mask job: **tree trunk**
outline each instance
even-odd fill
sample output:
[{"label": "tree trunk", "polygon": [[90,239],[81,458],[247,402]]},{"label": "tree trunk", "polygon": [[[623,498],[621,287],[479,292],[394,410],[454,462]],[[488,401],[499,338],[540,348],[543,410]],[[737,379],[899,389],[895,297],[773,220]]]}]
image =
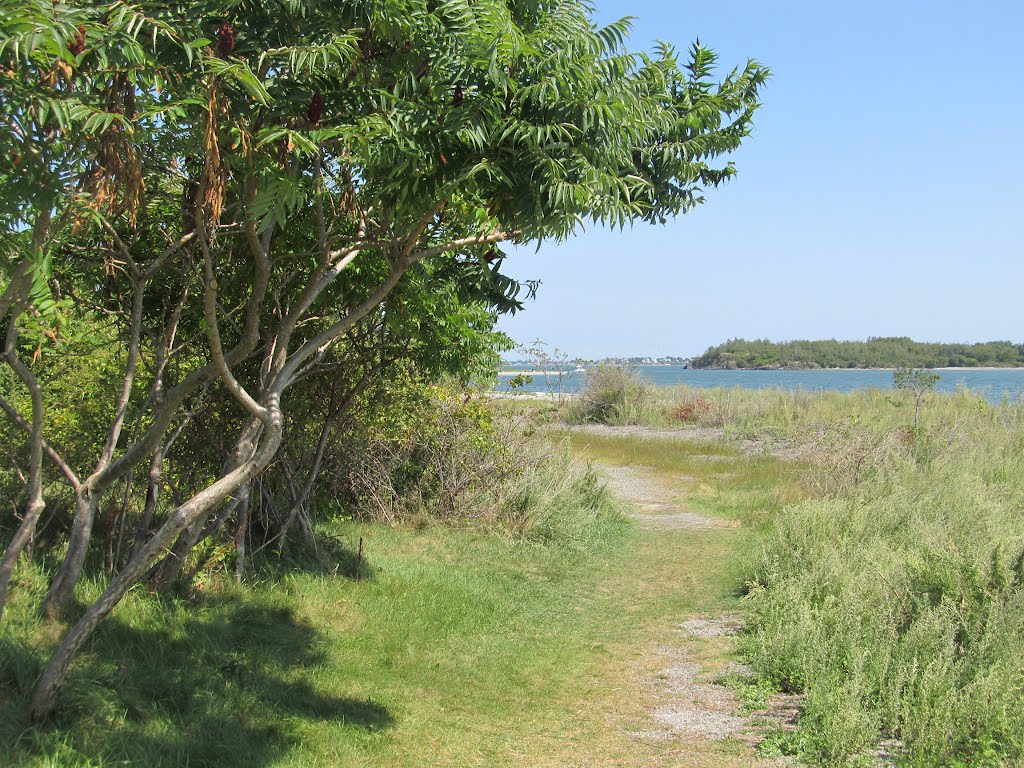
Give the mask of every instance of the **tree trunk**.
[{"label": "tree trunk", "polygon": [[288,531],[295,520],[299,518],[312,491],[321,466],[326,448],[329,442],[331,431],[331,421],[325,421],[318,442],[312,463],[303,485],[283,525],[279,534],[280,539],[277,547],[279,551],[283,548]]},{"label": "tree trunk", "polygon": [[36,525],[45,505],[42,493],[42,479],[44,408],[41,388],[33,373],[17,356],[16,349],[17,329],[12,318],[8,328],[5,346],[5,356],[11,366],[30,392],[32,404],[32,421],[30,439],[29,497],[23,519],[0,561],[0,624],[2,621],[7,592],[16,562],[25,548],[32,539]]},{"label": "tree trunk", "polygon": [[84,566],[96,511],[101,493],[94,492],[87,480],[76,492],[76,511],[69,539],[69,548],[58,574],[54,579],[44,600],[41,611],[45,620],[54,620],[62,614],[70,602]]},{"label": "tree trunk", "polygon": [[236,583],[242,583],[244,576],[247,538],[249,525],[250,489],[247,485],[241,492],[242,495],[238,509],[238,520],[235,538],[236,557],[235,570],[235,577]]},{"label": "tree trunk", "polygon": [[276,396],[270,406],[271,418],[264,431],[262,444],[250,459],[196,495],[172,513],[164,524],[144,547],[110,583],[106,589],[66,634],[40,678],[32,697],[30,712],[33,722],[43,720],[50,714],[65,680],[71,662],[99,624],[113,609],[128,591],[162,556],[166,549],[174,543],[184,529],[224,500],[269,465],[280,445],[282,438],[282,421]]},{"label": "tree trunk", "polygon": [[[212,507],[203,514],[197,516],[185,527],[163,558],[147,576],[148,583],[157,590],[163,590],[178,577],[184,567],[187,556],[196,545],[221,527],[239,504],[242,496],[236,494],[234,499],[219,513],[212,523],[208,524],[209,518],[212,513]],[[246,425],[240,436],[230,459],[225,462],[222,472],[229,474],[252,457],[262,429],[262,423],[257,419],[251,419]]]},{"label": "tree trunk", "polygon": [[36,525],[45,505],[41,493],[34,492],[29,500],[24,517],[0,562],[0,625],[2,622],[8,587],[17,560],[33,536]]},{"label": "tree trunk", "polygon": [[147,494],[142,515],[137,526],[129,560],[134,559],[140,552],[150,527],[160,495],[162,476],[162,466],[165,453],[164,444],[157,448],[151,460],[148,476]]}]

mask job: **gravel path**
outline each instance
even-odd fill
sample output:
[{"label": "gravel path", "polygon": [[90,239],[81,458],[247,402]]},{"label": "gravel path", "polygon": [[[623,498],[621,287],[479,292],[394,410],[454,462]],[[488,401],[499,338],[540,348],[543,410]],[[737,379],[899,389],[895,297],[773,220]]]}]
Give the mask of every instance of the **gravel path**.
[{"label": "gravel path", "polygon": [[597,469],[607,479],[608,487],[615,496],[629,503],[631,508],[628,514],[639,521],[642,527],[655,530],[700,529],[728,527],[730,522],[707,517],[685,510],[676,503],[671,493],[649,473],[639,468],[603,465]]},{"label": "gravel path", "polygon": [[[695,741],[719,741],[736,738],[753,746],[763,738],[757,723],[770,723],[776,727],[791,728],[800,704],[797,697],[778,697],[766,710],[746,715],[738,713],[741,703],[733,690],[715,681],[727,672],[744,671],[736,665],[724,665],[720,660],[742,628],[741,619],[732,613],[716,616],[688,616],[680,623],[671,642],[657,649],[665,665],[654,678],[643,682],[655,692],[655,703],[651,710],[649,727],[632,733],[634,737],[679,744],[685,754],[687,743]],[[736,523],[703,516],[686,510],[669,488],[650,472],[638,467],[596,465],[613,494],[630,505],[630,513],[646,530],[663,531],[666,536],[682,530],[706,530],[732,526]],[[672,437],[694,439],[716,439],[708,430],[652,430],[638,428],[636,434],[664,433]],[[789,758],[761,759],[750,753],[749,764],[760,768],[793,765]],[[598,434],[629,434],[627,427],[602,428],[594,426],[583,429]]]},{"label": "gravel path", "polygon": [[[693,650],[675,645],[661,647],[659,651],[669,663],[652,683],[660,701],[651,715],[658,728],[634,734],[639,737],[663,740],[683,737],[720,740],[741,735],[750,726],[747,718],[735,714],[740,704],[735,694],[725,686],[709,681],[710,673],[700,664],[695,662]],[[708,640],[734,634],[739,628],[739,622],[731,617],[721,617],[712,619],[695,617],[683,622],[678,629],[681,635]]]}]

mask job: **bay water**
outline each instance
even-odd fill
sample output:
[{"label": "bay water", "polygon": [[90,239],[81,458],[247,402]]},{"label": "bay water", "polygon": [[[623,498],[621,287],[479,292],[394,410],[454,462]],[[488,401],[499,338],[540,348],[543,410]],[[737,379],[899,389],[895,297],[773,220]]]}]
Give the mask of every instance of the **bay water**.
[{"label": "bay water", "polygon": [[[697,369],[669,365],[641,366],[633,367],[655,386],[671,386],[682,385],[701,388],[730,387],[815,391],[830,390],[845,392],[867,389],[894,389],[893,371],[878,369],[770,370],[719,370]],[[1024,369],[935,369],[940,377],[936,386],[936,391],[953,392],[959,387],[971,390],[993,402],[1019,399],[1024,393]],[[567,394],[578,392],[586,381],[586,371],[570,371],[559,375],[554,372],[545,373],[531,370],[531,381],[516,391],[541,393],[556,392]],[[499,378],[498,391],[509,391],[508,383],[518,368],[509,366]]]}]

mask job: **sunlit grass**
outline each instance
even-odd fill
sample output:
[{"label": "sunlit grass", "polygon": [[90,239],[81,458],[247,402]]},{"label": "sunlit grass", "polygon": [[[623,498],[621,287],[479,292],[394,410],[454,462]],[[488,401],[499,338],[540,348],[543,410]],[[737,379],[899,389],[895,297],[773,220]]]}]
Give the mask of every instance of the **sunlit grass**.
[{"label": "sunlit grass", "polygon": [[[0,704],[0,743],[11,746],[12,763],[24,765],[403,766],[650,766],[659,745],[637,741],[628,731],[646,726],[652,694],[643,681],[657,673],[658,649],[683,616],[735,609],[755,533],[745,528],[668,533],[639,530],[621,518],[603,496],[602,507],[585,527],[569,523],[542,540],[434,525],[416,529],[341,522],[321,531],[321,545],[354,549],[363,537],[366,579],[357,581],[329,568],[283,571],[240,587],[214,580],[206,593],[190,598],[158,598],[137,590],[118,608],[72,671],[55,728],[30,730],[23,714],[31,685],[58,633],[40,626],[29,609],[47,583],[39,568],[21,568],[2,637],[3,690],[11,695]],[[660,466],[667,472],[676,461],[743,460],[730,448],[708,444],[683,450]],[[735,745],[710,745],[699,750],[711,765],[734,765]],[[589,457],[605,461],[610,444],[575,447]],[[650,456],[638,441],[630,450]],[[83,598],[100,588],[90,583]]]},{"label": "sunlit grass", "polygon": [[609,464],[647,469],[678,494],[681,502],[695,511],[723,518],[736,519],[751,525],[763,526],[785,505],[805,496],[807,491],[801,482],[802,466],[764,453],[746,454],[735,442],[679,437],[652,437],[641,434],[597,435],[584,432],[564,433],[574,449],[597,461]]}]

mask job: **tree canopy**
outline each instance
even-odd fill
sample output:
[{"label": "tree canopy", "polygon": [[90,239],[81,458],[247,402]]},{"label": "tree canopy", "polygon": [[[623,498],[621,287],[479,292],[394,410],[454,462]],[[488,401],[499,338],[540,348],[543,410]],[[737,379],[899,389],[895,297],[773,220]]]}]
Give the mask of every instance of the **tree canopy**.
[{"label": "tree canopy", "polygon": [[695,368],[877,368],[988,367],[1014,367],[1024,365],[1024,345],[1001,341],[966,344],[917,342],[905,337],[879,337],[861,341],[822,340],[778,342],[736,339],[710,348],[690,363]]},{"label": "tree canopy", "polygon": [[[317,402],[322,382],[341,381],[358,390],[362,370],[382,371],[404,359],[464,377],[499,340],[491,334],[494,313],[517,311],[529,288],[504,275],[501,242],[535,243],[568,237],[587,221],[615,227],[665,221],[704,201],[704,193],[736,173],[727,157],[748,135],[768,71],[754,60],[716,79],[713,51],[697,43],[684,55],[665,43],[648,54],[627,49],[628,19],[597,28],[583,0],[276,0],[272,2],[67,2],[0,0],[0,267],[6,279],[0,310],[6,320],[2,409],[27,439],[26,511],[0,566],[0,608],[12,568],[45,505],[43,475],[51,472],[74,499],[66,554],[43,605],[46,616],[61,616],[86,564],[98,503],[121,480],[144,501],[135,541],[102,594],[69,630],[40,681],[32,707],[36,718],[49,713],[74,654],[129,588],[232,521],[244,535],[253,480],[267,471],[288,439],[310,439],[289,417],[289,408]],[[71,355],[108,366],[91,430],[66,434],[62,446],[47,440],[61,360]],[[177,494],[168,501],[159,494],[171,444],[198,432],[197,413],[218,425],[218,441],[204,444],[202,469],[175,473]]]}]

